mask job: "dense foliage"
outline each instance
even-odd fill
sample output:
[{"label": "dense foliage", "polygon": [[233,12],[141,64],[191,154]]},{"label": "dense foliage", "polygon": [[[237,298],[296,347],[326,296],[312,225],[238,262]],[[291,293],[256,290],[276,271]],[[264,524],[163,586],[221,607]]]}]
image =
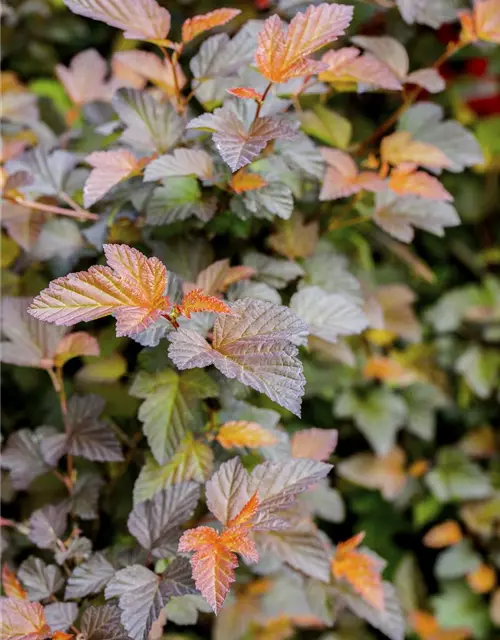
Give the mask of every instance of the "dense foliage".
[{"label": "dense foliage", "polygon": [[419,638],[423,640],[488,640],[500,628],[500,448],[498,403],[500,370],[499,190],[500,146],[500,0],[355,0],[343,3],[247,0],[222,8],[208,1],[90,0],[21,0],[2,4],[2,329],[2,555],[1,640],[144,640],[212,637],[218,640]]}]

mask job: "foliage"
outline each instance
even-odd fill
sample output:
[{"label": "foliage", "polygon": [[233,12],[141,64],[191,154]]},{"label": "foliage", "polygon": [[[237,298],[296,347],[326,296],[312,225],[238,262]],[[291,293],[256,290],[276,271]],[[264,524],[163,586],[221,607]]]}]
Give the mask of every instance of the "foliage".
[{"label": "foliage", "polygon": [[7,640],[147,640],[212,637],[216,640],[263,640],[267,638],[488,640],[500,626],[499,551],[500,472],[498,431],[500,308],[498,198],[500,161],[498,84],[500,28],[500,0],[346,0],[341,3],[257,0],[220,8],[216,3],[145,0],[32,0],[2,4],[5,62],[2,77],[2,316],[3,407],[0,638]]}]

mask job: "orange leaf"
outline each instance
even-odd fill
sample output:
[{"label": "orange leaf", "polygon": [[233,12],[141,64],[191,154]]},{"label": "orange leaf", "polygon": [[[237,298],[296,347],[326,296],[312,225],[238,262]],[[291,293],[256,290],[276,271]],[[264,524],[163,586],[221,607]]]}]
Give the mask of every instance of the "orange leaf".
[{"label": "orange leaf", "polygon": [[407,131],[397,131],[385,137],[380,146],[380,153],[383,162],[396,166],[405,163],[413,163],[431,168],[444,168],[448,167],[452,164],[445,154],[439,149],[431,144],[418,141],[413,139],[411,133]]},{"label": "orange leaf", "polygon": [[17,578],[15,574],[8,566],[9,565],[4,564],[2,568],[2,585],[5,595],[10,598],[15,598],[25,600],[27,597],[26,593],[21,584]]},{"label": "orange leaf", "polygon": [[52,636],[51,640],[70,640],[75,637],[71,634],[66,633],[62,631],[56,631]]},{"label": "orange leaf", "polygon": [[472,590],[477,593],[488,593],[492,591],[496,584],[496,574],[493,568],[483,563],[476,569],[467,575],[467,582]]},{"label": "orange leaf", "polygon": [[447,520],[431,528],[425,535],[423,539],[423,544],[428,547],[433,548],[443,548],[454,545],[461,541],[463,537],[462,532],[457,522],[453,520]]},{"label": "orange leaf", "polygon": [[264,98],[263,94],[256,91],[255,89],[246,87],[237,87],[235,88],[227,89],[228,93],[242,99],[252,99],[258,102],[262,102]]},{"label": "orange leaf", "polygon": [[463,43],[471,42],[478,40],[500,43],[500,0],[475,0],[472,12],[468,11],[460,11],[459,16],[462,28],[461,39]]},{"label": "orange leaf", "polygon": [[241,510],[233,519],[228,522],[228,527],[242,527],[244,526],[249,527],[251,524],[251,522],[258,510],[259,504],[258,493],[256,492],[244,506]]},{"label": "orange leaf", "polygon": [[225,24],[241,13],[239,9],[220,8],[203,15],[195,16],[186,20],[182,26],[182,42],[187,43],[202,33],[211,29]]},{"label": "orange leaf", "polygon": [[50,628],[46,622],[44,610],[41,604],[37,602],[31,602],[14,598],[0,598],[0,638],[7,640],[43,640],[51,635]]},{"label": "orange leaf", "polygon": [[238,194],[257,189],[267,186],[268,182],[258,174],[254,173],[239,171],[232,175],[231,182],[230,184],[233,190]]},{"label": "orange leaf", "polygon": [[444,201],[452,201],[453,197],[444,187],[438,179],[422,171],[416,171],[414,163],[405,163],[395,168],[391,173],[389,179],[389,186],[392,191],[402,195],[415,195],[428,199]]},{"label": "orange leaf", "polygon": [[83,356],[100,356],[100,347],[96,338],[85,332],[81,331],[68,334],[62,338],[57,347],[54,357],[54,362],[57,367],[62,367],[68,361],[73,358]]},{"label": "orange leaf", "polygon": [[248,536],[248,527],[233,527],[225,529],[221,534],[208,527],[201,526],[187,531],[182,536],[179,543],[179,552],[195,551],[191,559],[191,565],[196,586],[213,609],[216,614],[220,611],[231,584],[235,579],[234,569],[238,566],[238,560],[235,553],[239,553],[249,562],[258,562],[258,554],[254,543]]},{"label": "orange leaf", "polygon": [[191,313],[200,312],[211,312],[225,314],[233,314],[229,306],[219,299],[213,296],[205,295],[201,289],[193,289],[184,296],[180,309],[182,314],[188,318],[191,318]]},{"label": "orange leaf", "polygon": [[196,281],[196,285],[184,285],[184,291],[186,292],[193,288],[198,288],[203,290],[206,294],[211,295],[224,292],[230,285],[239,281],[252,277],[257,272],[253,267],[241,266],[231,267],[227,258],[213,263],[199,273]]},{"label": "orange leaf", "polygon": [[147,258],[137,250],[126,245],[114,245],[106,244],[104,250],[109,266],[93,266],[89,270],[70,274],[55,280],[34,299],[28,311],[37,319],[61,325],[70,326],[81,321],[88,321],[114,314],[117,321],[117,336],[132,335],[147,328],[162,316],[170,307],[170,301],[164,294],[167,283],[167,274],[165,266],[155,257]]},{"label": "orange leaf", "polygon": [[472,637],[471,632],[467,629],[462,627],[442,629],[433,615],[427,612],[418,610],[409,613],[409,623],[412,629],[419,635],[422,640],[466,640]]},{"label": "orange leaf", "polygon": [[358,193],[363,190],[374,191],[378,191],[384,188],[384,183],[377,174],[370,172],[359,172],[355,162],[350,155],[342,151],[328,148],[322,148],[321,152],[326,164],[326,170],[322,188],[319,197],[320,200],[333,200],[349,196]]},{"label": "orange leaf", "polygon": [[368,379],[374,378],[388,382],[392,384],[398,383],[403,386],[410,384],[416,380],[416,374],[407,369],[396,360],[392,358],[384,356],[375,356],[368,359],[363,369],[363,376]]},{"label": "orange leaf", "polygon": [[221,426],[217,435],[216,439],[223,448],[228,449],[239,447],[257,448],[263,446],[269,446],[277,443],[277,438],[269,431],[257,423],[242,420],[240,421],[230,421]]},{"label": "orange leaf", "polygon": [[297,13],[288,26],[277,15],[273,15],[264,22],[264,26],[258,35],[258,46],[255,56],[257,67],[261,74],[273,82],[284,82],[292,78],[315,74],[326,69],[327,65],[309,58],[312,53],[343,35],[352,18],[353,8],[344,5],[323,3],[317,6],[309,6],[305,12]]},{"label": "orange leaf", "polygon": [[334,577],[338,580],[344,579],[353,587],[356,592],[372,606],[380,611],[384,611],[384,597],[382,579],[380,574],[382,567],[381,561],[365,553],[356,550],[365,535],[363,531],[346,541],[338,544],[332,562],[332,570]]},{"label": "orange leaf", "polygon": [[408,475],[414,478],[418,478],[425,474],[429,468],[429,461],[424,459],[419,459],[421,460],[417,460],[410,465],[408,469]]}]

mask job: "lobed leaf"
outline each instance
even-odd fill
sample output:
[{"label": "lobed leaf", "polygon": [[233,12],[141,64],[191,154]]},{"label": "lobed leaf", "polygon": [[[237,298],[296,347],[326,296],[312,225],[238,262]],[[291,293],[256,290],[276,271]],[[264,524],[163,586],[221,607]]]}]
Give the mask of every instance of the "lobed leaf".
[{"label": "lobed leaf", "polygon": [[182,24],[182,42],[187,43],[206,31],[225,24],[241,13],[242,12],[238,9],[221,8],[202,15],[198,15],[188,19]]}]

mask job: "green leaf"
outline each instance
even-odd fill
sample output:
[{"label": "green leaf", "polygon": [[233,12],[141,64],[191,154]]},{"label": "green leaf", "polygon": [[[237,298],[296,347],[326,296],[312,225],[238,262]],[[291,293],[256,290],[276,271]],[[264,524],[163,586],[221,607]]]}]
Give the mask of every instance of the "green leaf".
[{"label": "green leaf", "polygon": [[341,149],[346,149],[350,142],[352,134],[352,125],[350,121],[339,114],[321,105],[316,105],[313,110],[306,111],[300,114],[300,119],[303,130],[308,134],[318,139],[322,142]]},{"label": "green leaf", "polygon": [[135,504],[151,498],[160,491],[174,484],[190,481],[204,482],[210,475],[213,464],[213,454],[209,446],[202,442],[194,439],[189,432],[175,454],[165,465],[159,465],[152,456],[148,458],[138,477],[134,486],[133,496]]},{"label": "green leaf", "polygon": [[481,398],[487,398],[492,392],[498,381],[498,377],[500,370],[500,356],[495,349],[486,349],[476,345],[470,345],[457,361],[455,367],[457,371],[463,375],[469,387],[473,390],[475,394]]},{"label": "green leaf", "polygon": [[206,372],[196,369],[187,371],[180,374],[170,369],[154,374],[140,372],[134,381],[129,392],[136,397],[145,399],[139,410],[138,416],[143,424],[143,429],[154,457],[160,465],[165,464],[176,452],[188,430],[198,430],[202,425],[202,415],[199,400],[216,396],[218,391],[217,385]]},{"label": "green leaf", "polygon": [[470,540],[464,539],[457,544],[441,552],[438,557],[435,568],[435,576],[441,579],[449,579],[460,578],[475,570],[482,562],[481,557],[473,548]]},{"label": "green leaf", "polygon": [[334,413],[339,417],[351,417],[378,455],[386,455],[395,444],[397,431],[403,426],[407,413],[407,408],[403,399],[386,388],[379,388],[370,392],[364,397],[357,396],[351,391],[345,391],[334,405]]},{"label": "green leaf", "polygon": [[185,177],[172,177],[162,181],[162,185],[155,189],[147,205],[147,213],[146,220],[148,224],[155,225],[169,224],[185,220],[193,215],[206,223],[214,215],[216,203],[213,198],[203,200],[201,189],[196,178],[192,176]]},{"label": "green leaf", "polygon": [[429,472],[425,478],[426,483],[437,500],[444,502],[480,499],[488,497],[492,491],[490,480],[478,464],[469,461],[462,452],[454,448],[448,447],[439,450],[436,467]]},{"label": "green leaf", "polygon": [[466,585],[460,582],[454,582],[447,585],[444,591],[440,594],[432,598],[437,619],[443,628],[464,627],[471,629],[472,633],[472,637],[478,640],[485,640],[494,636],[489,635],[491,630],[486,602],[481,596],[470,591]]}]

